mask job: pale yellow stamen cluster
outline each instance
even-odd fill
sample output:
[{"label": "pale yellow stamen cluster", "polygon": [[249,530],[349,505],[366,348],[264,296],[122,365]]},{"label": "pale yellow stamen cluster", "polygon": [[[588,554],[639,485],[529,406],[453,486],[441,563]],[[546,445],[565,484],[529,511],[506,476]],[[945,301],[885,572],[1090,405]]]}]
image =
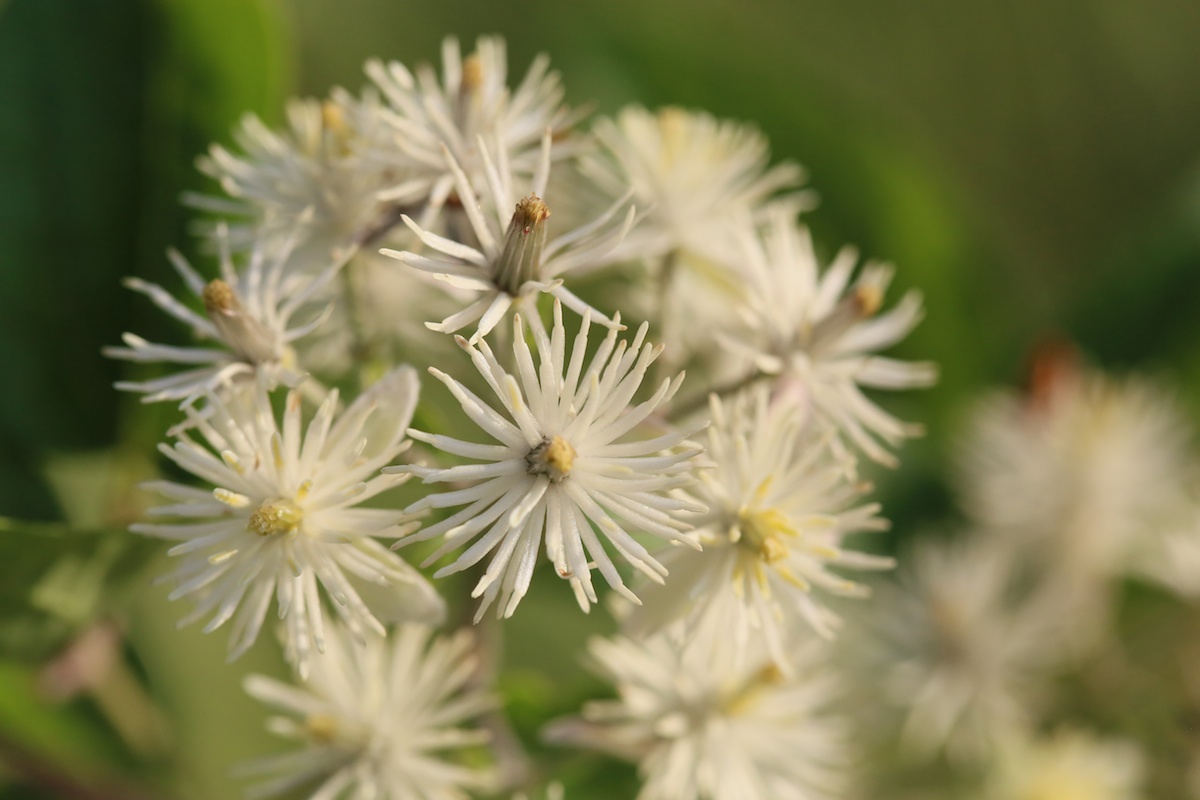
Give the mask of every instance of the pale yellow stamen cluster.
[{"label": "pale yellow stamen cluster", "polygon": [[293,501],[283,498],[277,498],[264,503],[250,515],[247,526],[248,530],[265,537],[280,534],[292,534],[299,526],[303,517],[302,511]]},{"label": "pale yellow stamen cluster", "polygon": [[526,458],[529,474],[546,474],[553,483],[558,483],[569,475],[577,453],[571,444],[559,434],[553,437],[546,439],[530,451]]}]

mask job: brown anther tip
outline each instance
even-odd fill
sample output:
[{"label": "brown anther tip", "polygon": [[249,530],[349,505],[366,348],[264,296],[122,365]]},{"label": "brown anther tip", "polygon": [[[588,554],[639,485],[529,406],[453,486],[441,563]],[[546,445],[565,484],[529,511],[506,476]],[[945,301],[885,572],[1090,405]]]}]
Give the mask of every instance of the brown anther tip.
[{"label": "brown anther tip", "polygon": [[476,91],[481,87],[484,79],[484,73],[482,59],[478,53],[474,53],[463,61],[462,70],[462,91],[467,92]]},{"label": "brown anther tip", "polygon": [[528,197],[522,199],[516,205],[513,221],[522,226],[527,234],[536,224],[546,221],[551,214],[549,206],[535,194],[531,193]]},{"label": "brown anther tip", "polygon": [[878,287],[872,284],[861,284],[854,290],[854,302],[861,317],[869,317],[873,315],[883,306],[883,293]]},{"label": "brown anther tip", "polygon": [[227,313],[235,309],[238,303],[235,292],[229,284],[220,279],[214,279],[205,286],[201,295],[206,310],[209,314],[220,313]]}]

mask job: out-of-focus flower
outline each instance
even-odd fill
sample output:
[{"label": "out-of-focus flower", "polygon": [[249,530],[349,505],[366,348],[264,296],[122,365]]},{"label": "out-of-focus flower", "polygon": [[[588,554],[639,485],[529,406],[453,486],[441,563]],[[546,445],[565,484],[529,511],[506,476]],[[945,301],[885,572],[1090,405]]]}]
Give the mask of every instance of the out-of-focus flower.
[{"label": "out-of-focus flower", "polygon": [[723,339],[733,353],[747,358],[760,373],[782,376],[820,416],[835,424],[854,444],[875,461],[894,467],[896,460],[879,441],[894,447],[922,430],[918,426],[902,422],[881,409],[862,392],[863,388],[905,389],[929,386],[936,381],[936,367],[929,362],[907,362],[875,354],[901,341],[922,318],[920,294],[912,290],[890,311],[879,313],[893,273],[891,266],[869,262],[851,284],[857,258],[853,249],[843,249],[830,266],[821,271],[808,230],[797,225],[788,209],[773,207],[768,224],[760,235],[752,224],[739,227],[740,257],[749,282],[746,302],[740,309],[744,327],[732,330]]},{"label": "out-of-focus flower", "polygon": [[221,215],[228,223],[233,247],[248,250],[261,239],[275,237],[302,219],[297,272],[345,255],[355,247],[375,238],[382,229],[400,222],[397,214],[390,222],[384,219],[388,212],[375,195],[391,177],[385,170],[356,158],[354,152],[382,121],[378,100],[369,96],[359,100],[343,90],[335,90],[328,100],[292,100],[287,107],[287,128],[274,132],[254,115],[246,115],[234,137],[243,154],[236,155],[220,145],[212,145],[208,156],[199,160],[200,170],[219,182],[229,197],[189,194],[185,198],[191,205]]},{"label": "out-of-focus flower", "polygon": [[408,619],[435,622],[443,615],[443,602],[425,578],[375,539],[397,537],[418,527],[410,515],[392,509],[360,507],[364,501],[403,482],[405,477],[378,473],[410,444],[403,437],[417,400],[418,383],[412,367],[401,367],[384,377],[334,420],[338,399],[335,389],[302,432],[300,394],[289,392],[281,426],[277,422],[266,388],[260,383],[249,402],[228,404],[212,396],[204,415],[188,408],[190,421],[208,444],[203,446],[181,431],[174,446],[160,446],[161,452],[181,468],[216,486],[211,491],[162,480],[146,485],[175,503],[150,509],[151,516],[177,517],[185,521],[134,525],[132,531],[178,542],[168,553],[182,561],[165,579],[177,585],[170,598],[193,597],[197,607],[180,625],[208,617],[206,633],[232,620],[230,659],[236,658],[256,641],[274,595],[284,624],[286,656],[304,675],[312,646],[324,650],[325,629],[320,588],[327,594],[336,613],[356,636],[385,632],[380,620]]},{"label": "out-of-focus flower", "polygon": [[[622,110],[615,119],[600,119],[593,128],[604,149],[584,157],[582,170],[613,198],[621,197],[632,188],[635,201],[648,212],[615,256],[623,258],[653,258],[672,251],[700,255],[710,260],[730,254],[734,219],[759,213],[779,191],[798,186],[805,173],[795,164],[781,164],[769,167],[768,141],[753,127],[700,112],[671,107],[654,112],[633,105]],[[807,203],[791,203],[792,212]]]},{"label": "out-of-focus flower", "polygon": [[433,275],[451,287],[481,294],[469,306],[438,323],[426,323],[432,329],[450,334],[478,321],[472,344],[488,334],[515,306],[537,322],[536,297],[547,292],[580,315],[589,310],[596,319],[611,327],[616,325],[563,286],[561,276],[573,270],[593,266],[624,237],[633,221],[635,210],[630,206],[622,221],[618,215],[627,199],[620,200],[596,219],[551,241],[548,237],[550,207],[542,200],[549,171],[550,137],[543,139],[542,160],[529,195],[517,201],[511,173],[501,161],[498,168],[484,150],[486,180],[475,186],[447,151],[446,156],[478,246],[474,247],[426,231],[406,216],[404,220],[425,245],[444,256],[439,258],[385,249],[380,252]]},{"label": "out-of-focus flower", "polygon": [[[1060,655],[1060,635],[1072,622],[1051,617],[1032,599],[1015,597],[1013,562],[985,539],[946,543],[924,540],[900,559],[899,585],[881,585],[871,608],[876,612],[851,644],[862,648],[856,661],[863,674],[862,685],[876,687],[881,696],[868,700],[870,714],[903,717],[901,743],[922,756],[943,750],[955,760],[972,760],[990,757],[998,743],[1030,726],[1047,673]],[[871,726],[884,731],[895,730],[876,721]]]},{"label": "out-of-focus flower", "polygon": [[843,797],[847,765],[844,723],[827,708],[837,698],[838,686],[815,648],[799,650],[788,659],[798,668],[791,677],[780,673],[760,646],[736,658],[732,648],[710,640],[724,632],[710,625],[685,643],[667,631],[643,641],[622,638],[593,640],[588,648],[600,676],[616,685],[617,699],[585,704],[580,718],[553,722],[546,735],[551,741],[599,749],[638,763],[644,781],[638,800],[822,800]]},{"label": "out-of-focus flower", "polygon": [[194,335],[219,347],[183,347],[151,343],[132,333],[122,335],[127,347],[109,347],[103,351],[112,358],[140,362],[160,362],[188,365],[192,368],[155,380],[117,382],[118,389],[143,393],[145,402],[175,400],[189,403],[205,393],[228,394],[230,389],[253,386],[258,376],[271,388],[280,383],[295,387],[304,377],[297,364],[292,344],[321,326],[330,312],[330,305],[301,325],[292,325],[293,317],[317,298],[333,279],[342,263],[334,262],[312,277],[287,276],[285,267],[295,241],[294,236],[276,249],[264,240],[257,243],[244,273],[238,275],[227,248],[223,248],[220,261],[221,277],[205,282],[178,252],[169,251],[170,260],[185,284],[202,302],[206,315],[193,311],[161,287],[136,278],[127,278],[126,286],[147,296],[161,309],[191,327]]},{"label": "out-of-focus flower", "polygon": [[678,447],[692,431],[671,429],[649,439],[618,442],[676,393],[683,376],[664,381],[653,396],[630,409],[629,405],[661,348],[645,343],[647,327],[644,323],[631,343],[617,341],[617,330],[612,328],[584,369],[590,319],[586,313],[568,356],[561,304],[555,303],[552,332],[533,328],[538,360],[536,367],[519,317],[513,349],[516,377],[502,367],[485,341],[475,345],[457,338],[504,410],[497,411],[451,377],[431,366],[430,372],[445,384],[468,416],[497,443],[480,444],[413,430],[409,435],[451,454],[482,462],[442,468],[404,467],[430,483],[467,482],[467,487],[427,495],[408,510],[466,506],[407,539],[416,542],[445,534],[445,542],[430,558],[428,564],[474,538],[474,544],[435,577],[466,569],[494,550],[489,566],[472,593],[483,598],[477,618],[499,597],[499,614],[511,615],[528,588],[543,538],[548,556],[562,578],[569,580],[584,611],[596,600],[590,570],[597,567],[611,587],[636,603],[594,530],[593,524],[622,558],[659,583],[667,572],[627,530],[694,544],[682,532],[692,527],[677,512],[703,508],[663,493],[691,483],[691,460],[699,448]]},{"label": "out-of-focus flower", "polygon": [[1042,378],[1026,398],[1002,393],[980,405],[962,450],[961,489],[967,511],[1001,542],[1014,549],[1019,556],[1045,570],[1066,592],[1086,594],[1100,590],[1099,585],[1161,555],[1166,535],[1186,528],[1193,505],[1186,495],[1196,472],[1189,448],[1193,433],[1171,397],[1150,383],[1136,378],[1116,379],[1061,363],[1053,370],[1041,370]]},{"label": "out-of-focus flower", "polygon": [[[365,156],[393,168],[398,178],[379,196],[401,207],[427,227],[451,197],[458,181],[454,170],[461,169],[477,185],[486,181],[484,148],[490,148],[493,159],[527,182],[538,169],[540,141],[549,129],[559,139],[578,118],[562,105],[563,92],[557,73],[549,71],[548,57],[538,56],[515,91],[508,87],[507,55],[503,38],[479,37],[474,53],[462,59],[458,41],[450,36],[443,41],[441,82],[431,64],[420,65],[414,73],[398,62],[368,61],[365,72],[377,85],[387,103],[383,124],[366,147]],[[458,200],[465,201],[470,195],[458,187]]]},{"label": "out-of-focus flower", "polygon": [[798,621],[805,621],[824,636],[831,636],[839,620],[819,599],[821,593],[849,596],[864,596],[866,589],[834,572],[829,568],[886,569],[894,565],[893,559],[847,550],[842,542],[849,533],[886,530],[887,521],[877,517],[878,504],[853,505],[869,487],[856,482],[849,472],[854,467],[836,456],[830,432],[813,427],[803,411],[784,398],[772,403],[766,386],[759,386],[726,405],[713,396],[710,400],[712,423],[708,433],[707,457],[713,468],[701,471],[694,493],[709,511],[691,517],[704,550],[700,553],[674,547],[661,557],[672,577],[663,587],[652,587],[642,595],[645,605],[631,612],[624,629],[637,635],[682,615],[701,616],[710,604],[731,593],[738,610],[736,629],[727,633],[734,650],[744,648],[752,631],[766,640],[771,655],[786,669],[784,633]]},{"label": "out-of-focus flower", "polygon": [[994,762],[987,778],[983,800],[1141,800],[1142,794],[1143,755],[1132,742],[1100,739],[1083,731],[1062,730],[1052,736],[1012,740]]},{"label": "out-of-focus flower", "polygon": [[361,645],[338,626],[328,630],[326,654],[314,663],[311,675],[301,688],[253,674],[245,682],[246,692],[285,715],[272,718],[268,726],[273,733],[305,743],[301,750],[252,762],[241,769],[243,776],[268,778],[247,790],[250,798],[275,796],[314,783],[313,798],[379,798],[383,800],[466,800],[469,792],[494,788],[491,771],[454,758],[461,751],[485,745],[487,732],[462,725],[493,707],[496,701],[486,692],[472,685],[477,666],[472,638],[466,630],[447,638],[432,637],[428,628],[411,623],[397,628],[388,641],[374,638]]}]

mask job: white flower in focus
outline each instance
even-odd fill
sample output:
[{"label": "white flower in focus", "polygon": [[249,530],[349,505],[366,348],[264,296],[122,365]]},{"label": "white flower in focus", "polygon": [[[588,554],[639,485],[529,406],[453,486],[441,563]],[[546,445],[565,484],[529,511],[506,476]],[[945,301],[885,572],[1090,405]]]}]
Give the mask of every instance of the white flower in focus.
[{"label": "white flower in focus", "polygon": [[[622,197],[631,186],[638,205],[649,210],[616,255],[621,258],[650,258],[676,250],[699,255],[728,254],[733,236],[731,221],[742,215],[750,216],[762,210],[779,191],[796,187],[804,178],[803,170],[795,164],[782,164],[768,168],[770,156],[766,139],[753,127],[700,112],[671,107],[654,112],[633,105],[622,110],[614,120],[600,119],[593,129],[605,150],[585,156],[581,167],[611,198]],[[795,202],[790,205],[793,212],[808,203]]]},{"label": "white flower in focus", "polygon": [[[440,82],[432,65],[420,65],[414,74],[399,62],[368,61],[365,72],[378,86],[389,106],[382,117],[384,123],[368,146],[368,157],[395,168],[398,178],[380,197],[410,210],[412,217],[420,207],[420,224],[428,227],[455,190],[457,179],[449,163],[457,164],[474,181],[485,181],[485,162],[480,143],[490,147],[496,159],[527,180],[534,174],[540,161],[539,144],[547,129],[559,136],[575,122],[576,116],[562,105],[563,92],[557,73],[550,72],[548,57],[538,56],[515,91],[509,89],[505,42],[499,37],[480,37],[475,52],[463,60],[457,39],[448,36],[442,46],[443,75]],[[460,199],[469,196],[458,189]]]},{"label": "white flower in focus", "polygon": [[774,659],[786,670],[786,634],[793,623],[802,620],[826,638],[832,636],[840,619],[821,602],[820,595],[865,596],[866,588],[837,574],[833,569],[890,569],[893,559],[845,549],[843,541],[850,533],[887,530],[888,522],[876,516],[879,504],[853,505],[870,487],[855,481],[833,447],[832,437],[813,427],[803,412],[783,397],[772,402],[767,387],[760,386],[736,398],[728,407],[713,395],[710,399],[711,417],[706,455],[713,468],[702,471],[693,493],[709,510],[689,517],[704,548],[700,553],[672,547],[661,559],[671,573],[671,581],[642,593],[643,607],[631,611],[622,630],[640,636],[684,615],[695,619],[716,602],[732,602],[737,606],[736,629],[729,634],[733,648],[743,649],[753,628],[763,636]]},{"label": "white flower in focus", "polygon": [[808,231],[797,225],[787,208],[773,207],[765,230],[759,235],[751,224],[739,228],[741,261],[748,276],[747,303],[740,309],[745,329],[723,337],[730,349],[749,358],[760,372],[781,377],[796,388],[819,415],[837,425],[869,458],[892,467],[897,461],[879,442],[894,446],[921,432],[920,426],[904,423],[881,409],[864,394],[862,388],[905,389],[929,386],[936,381],[936,366],[927,362],[907,362],[874,354],[902,340],[922,318],[920,294],[911,290],[894,309],[879,314],[894,269],[888,265],[868,263],[851,284],[857,258],[853,249],[843,249],[831,265],[821,272]]},{"label": "white flower in focus", "polygon": [[723,635],[711,625],[686,644],[666,632],[641,642],[625,638],[594,639],[588,647],[599,676],[615,684],[618,699],[586,703],[579,718],[552,723],[545,736],[553,742],[595,748],[637,763],[644,782],[637,800],[832,800],[844,797],[849,764],[845,754],[846,727],[828,708],[839,692],[831,670],[812,646],[790,655],[798,670],[791,677],[783,676],[759,648],[735,660],[732,647],[717,648],[709,639]]},{"label": "white flower in focus", "polygon": [[1136,567],[1163,560],[1171,534],[1188,528],[1192,506],[1187,491],[1196,473],[1189,447],[1194,434],[1173,398],[1152,384],[1136,378],[1118,379],[1083,370],[1067,359],[1049,365],[1044,357],[1038,365],[1040,379],[1027,397],[999,393],[979,406],[962,450],[962,492],[966,509],[1001,541],[1046,570],[1067,592],[1103,591],[1097,586]]},{"label": "white flower in focus", "polygon": [[[1073,624],[1073,619],[1054,616],[1034,601],[1014,597],[1013,563],[984,538],[949,544],[920,540],[917,547],[903,558],[899,584],[877,586],[872,618],[856,644],[864,648],[860,659],[862,685],[874,687],[882,694],[881,702],[869,701],[872,714],[886,708],[905,717],[899,740],[921,757],[944,749],[949,756],[962,760],[981,759],[986,763],[999,743],[1030,726],[1044,678],[1060,653],[1061,634]],[[890,741],[895,741],[892,728],[872,723]]]},{"label": "white flower in focus", "polygon": [[230,660],[239,656],[256,640],[274,596],[284,623],[286,657],[304,674],[311,646],[324,650],[325,633],[322,588],[333,610],[356,636],[385,633],[380,619],[440,620],[444,603],[423,577],[375,539],[398,537],[418,526],[409,514],[389,509],[359,507],[364,501],[403,482],[406,476],[382,475],[378,471],[409,446],[403,435],[416,403],[418,383],[412,367],[401,367],[383,378],[334,420],[338,392],[331,393],[303,432],[299,393],[290,392],[280,426],[261,383],[247,404],[228,404],[212,396],[204,416],[189,408],[190,422],[207,442],[207,448],[182,431],[173,446],[160,445],[161,452],[181,468],[216,486],[208,491],[165,480],[145,485],[175,502],[148,510],[151,516],[180,518],[177,522],[133,525],[134,532],[178,542],[168,553],[182,560],[164,579],[177,584],[170,598],[192,597],[197,607],[180,625],[208,617],[206,633],[231,621]]},{"label": "white flower in focus", "polygon": [[337,626],[328,630],[326,655],[316,661],[304,686],[296,687],[259,675],[248,676],[244,686],[249,694],[283,714],[268,721],[271,732],[304,743],[304,749],[247,763],[239,772],[245,776],[267,778],[248,789],[247,796],[257,798],[279,795],[313,783],[311,798],[377,798],[381,800],[466,800],[468,791],[492,788],[491,772],[455,759],[460,752],[487,744],[487,732],[461,726],[496,705],[493,697],[473,685],[478,666],[472,638],[466,630],[448,638],[433,637],[424,626],[409,624],[398,627],[389,639],[372,639],[360,645]]},{"label": "white flower in focus", "polygon": [[478,321],[472,344],[485,337],[516,305],[518,311],[528,310],[532,321],[541,323],[534,305],[539,293],[548,293],[579,314],[590,311],[597,320],[611,327],[617,326],[563,286],[561,276],[573,270],[593,266],[624,237],[633,222],[635,211],[630,206],[622,223],[616,216],[628,199],[624,197],[596,219],[552,240],[548,240],[549,207],[542,199],[549,173],[550,136],[543,140],[542,159],[530,194],[517,202],[510,171],[502,161],[498,166],[483,152],[487,178],[477,189],[448,152],[446,157],[478,246],[474,247],[426,231],[406,216],[404,220],[426,246],[443,256],[435,257],[384,249],[380,252],[433,275],[451,287],[481,294],[464,309],[436,324],[426,323],[433,330],[451,334]]},{"label": "white flower in focus", "polygon": [[231,241],[235,248],[247,249],[263,236],[274,236],[306,214],[300,248],[300,271],[309,263],[321,264],[363,243],[373,240],[382,230],[399,223],[399,216],[385,220],[388,212],[375,195],[391,177],[377,165],[364,164],[353,152],[380,122],[379,102],[367,95],[362,101],[339,89],[328,100],[294,99],[287,106],[287,127],[282,131],[273,131],[254,115],[246,115],[234,137],[244,154],[236,155],[219,145],[212,145],[208,156],[198,160],[200,170],[219,182],[229,197],[189,194],[185,198],[192,206],[221,215],[229,220]]},{"label": "white flower in focus", "polygon": [[334,278],[342,263],[335,262],[310,278],[287,277],[285,267],[292,252],[293,238],[276,250],[261,240],[255,247],[244,273],[237,274],[228,250],[223,247],[220,260],[221,277],[205,282],[177,251],[169,251],[170,260],[183,281],[204,307],[205,315],[192,310],[159,286],[136,278],[127,278],[124,285],[149,297],[161,309],[191,327],[195,337],[212,342],[216,347],[182,347],[152,343],[128,331],[122,337],[126,347],[104,348],[105,356],[129,361],[189,365],[189,369],[164,377],[145,381],[125,381],[115,384],[117,389],[144,393],[143,402],[174,400],[188,403],[208,392],[221,394],[231,387],[251,387],[259,375],[272,388],[279,383],[295,387],[304,377],[297,366],[293,343],[317,329],[329,315],[331,306],[302,324],[293,325],[293,318],[316,299]]},{"label": "white flower in focus", "polygon": [[1063,730],[1050,737],[1013,740],[995,761],[986,782],[983,800],[1141,800],[1144,760],[1136,745],[1129,741],[1099,739],[1083,731]]},{"label": "white flower in focus", "polygon": [[479,444],[413,430],[408,435],[448,453],[482,462],[444,468],[401,467],[432,483],[465,483],[465,487],[429,494],[408,510],[466,506],[405,540],[421,541],[445,534],[445,542],[426,564],[472,540],[476,540],[455,562],[436,573],[435,578],[465,569],[495,551],[471,596],[483,598],[476,619],[499,597],[498,613],[510,616],[528,589],[542,541],[560,577],[569,580],[584,611],[597,600],[590,576],[594,565],[613,589],[637,603],[593,529],[594,524],[622,558],[659,583],[667,572],[630,534],[631,530],[696,546],[682,532],[691,528],[676,512],[702,510],[695,503],[663,494],[691,483],[691,460],[699,448],[677,448],[691,432],[668,429],[651,439],[618,442],[676,393],[684,375],[663,382],[653,396],[630,409],[629,405],[661,348],[645,343],[647,325],[643,324],[631,343],[617,341],[617,331],[612,328],[584,369],[590,322],[587,313],[568,355],[560,303],[555,303],[553,331],[533,330],[538,358],[536,366],[519,317],[513,349],[517,375],[506,373],[485,341],[476,346],[458,338],[501,405],[497,411],[449,376],[432,366],[429,371],[446,385],[465,412],[495,443]]}]

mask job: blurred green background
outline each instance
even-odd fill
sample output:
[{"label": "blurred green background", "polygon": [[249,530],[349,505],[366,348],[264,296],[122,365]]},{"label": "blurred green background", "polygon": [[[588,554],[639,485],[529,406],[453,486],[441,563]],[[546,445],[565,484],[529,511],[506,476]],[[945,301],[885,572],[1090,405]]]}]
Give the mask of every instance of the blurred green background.
[{"label": "blurred green background", "polygon": [[[16,762],[114,775],[134,764],[144,775],[184,773],[180,798],[232,797],[228,764],[277,748],[260,733],[261,711],[240,697],[239,676],[248,669],[278,669],[272,649],[260,648],[235,671],[221,668],[223,641],[169,631],[180,610],[141,588],[148,550],[120,532],[140,503],[129,486],[153,466],[152,444],[170,421],[169,409],[150,413],[111,389],[123,366],[99,355],[127,329],[159,341],[179,336],[158,311],[118,283],[132,273],[173,285],[163,253],[169,245],[196,254],[180,192],[208,188],[192,163],[212,140],[229,144],[231,128],[247,110],[278,123],[286,96],[362,86],[361,64],[372,55],[412,63],[437,58],[442,37],[453,32],[468,46],[481,32],[506,36],[514,82],[541,50],[562,73],[569,102],[610,113],[626,103],[677,104],[756,123],[770,139],[775,157],[804,163],[822,203],[807,219],[827,253],[847,242],[898,265],[897,290],[920,287],[929,316],[898,353],[941,363],[939,387],[890,402],[899,415],[926,423],[931,435],[905,448],[902,469],[884,486],[885,511],[901,534],[948,511],[943,461],[966,403],[982,388],[1020,381],[1028,349],[1049,336],[1068,337],[1104,367],[1155,372],[1181,387],[1184,404],[1200,420],[1200,7],[1194,0],[1021,0],[1005,2],[820,0],[611,0],[601,3],[313,0],[0,0],[0,518],[0,559],[6,564],[0,604],[0,798],[130,796],[32,790],[2,777]],[[147,709],[115,743],[102,697],[47,708],[34,699],[39,663],[94,617],[93,599],[137,575],[129,657],[136,680],[188,726],[158,740],[158,709]],[[569,711],[590,685],[550,686],[535,672],[516,671],[511,691]],[[525,627],[560,625],[566,644],[583,640],[572,621],[525,610]]]}]

